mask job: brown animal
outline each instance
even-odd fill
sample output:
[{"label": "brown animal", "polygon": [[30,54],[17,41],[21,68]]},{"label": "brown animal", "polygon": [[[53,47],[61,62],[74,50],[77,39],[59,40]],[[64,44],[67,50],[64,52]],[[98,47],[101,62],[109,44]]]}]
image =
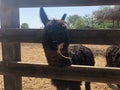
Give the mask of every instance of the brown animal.
[{"label": "brown animal", "polygon": [[[67,31],[68,31],[66,26],[65,19],[66,15],[65,13],[61,19],[62,20],[49,20],[43,8],[41,8],[40,11],[40,17],[45,27],[44,26],[43,42],[42,41],[44,49],[48,62],[49,65],[54,66],[61,67],[70,66],[71,64],[80,65],[88,65],[93,66],[94,64],[94,59],[93,54],[90,49],[86,47],[81,45],[77,45],[69,46],[69,39]],[[80,90],[80,88],[81,82],[76,81],[72,81],[58,80],[52,79],[52,83],[55,87],[56,85],[57,90]],[[90,90],[90,82],[85,82],[86,90]],[[75,77],[74,75],[73,77]]]},{"label": "brown animal", "polygon": [[[118,45],[115,45],[108,47],[106,51],[106,57],[107,65],[105,66],[110,67],[120,67],[120,46]],[[117,85],[120,89],[120,84],[118,84]]]}]

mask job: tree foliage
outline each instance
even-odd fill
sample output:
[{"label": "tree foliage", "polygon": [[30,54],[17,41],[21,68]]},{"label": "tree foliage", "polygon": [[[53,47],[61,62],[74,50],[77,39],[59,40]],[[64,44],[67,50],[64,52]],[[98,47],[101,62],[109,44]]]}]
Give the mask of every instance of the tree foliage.
[{"label": "tree foliage", "polygon": [[88,15],[84,16],[72,15],[74,16],[69,16],[67,19],[67,21],[69,28],[75,29],[86,28],[94,28],[95,21],[94,17]]},{"label": "tree foliage", "polygon": [[[109,28],[119,28],[120,14],[120,6],[116,6],[112,7],[103,7],[98,10],[94,11],[93,14],[99,22],[99,20],[105,21],[103,22],[107,22],[107,24],[105,23],[107,26],[108,25],[108,27]],[[110,22],[111,24],[112,22],[112,26],[109,26],[110,24]],[[109,25],[108,24],[108,22],[109,24]]]},{"label": "tree foliage", "polygon": [[114,28],[118,28],[120,27],[119,22],[120,24],[120,6],[116,6],[112,7],[108,6],[110,7],[102,7],[104,6],[101,7],[97,10],[92,13],[92,15],[78,16],[80,15],[72,15],[67,18],[67,21],[69,28],[75,29],[88,28],[104,29]]},{"label": "tree foliage", "polygon": [[30,26],[26,23],[22,23],[21,28],[26,29],[30,28],[28,27]]},{"label": "tree foliage", "polygon": [[79,16],[77,15],[71,15],[73,16],[69,16],[67,19],[68,26],[69,28],[73,28],[77,20],[78,18],[79,20]]}]

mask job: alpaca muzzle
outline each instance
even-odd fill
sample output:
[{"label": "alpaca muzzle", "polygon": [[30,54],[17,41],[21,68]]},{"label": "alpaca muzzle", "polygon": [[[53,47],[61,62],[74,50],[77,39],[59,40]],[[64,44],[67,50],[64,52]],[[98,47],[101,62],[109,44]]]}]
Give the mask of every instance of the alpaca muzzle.
[{"label": "alpaca muzzle", "polygon": [[64,56],[61,51],[62,48],[63,50],[64,43],[60,43],[57,47],[57,53],[62,57],[66,59],[72,60],[71,59],[73,58],[65,56]]}]

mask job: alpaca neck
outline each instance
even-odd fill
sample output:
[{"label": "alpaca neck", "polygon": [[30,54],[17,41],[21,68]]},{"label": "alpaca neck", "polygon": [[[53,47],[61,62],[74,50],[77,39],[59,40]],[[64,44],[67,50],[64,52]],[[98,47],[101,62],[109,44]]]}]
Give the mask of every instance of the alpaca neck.
[{"label": "alpaca neck", "polygon": [[[49,47],[47,43],[43,42],[43,46],[47,60],[49,65],[56,66],[70,66],[71,64],[71,60],[67,58],[62,57],[61,55],[57,53],[57,50],[53,50]],[[65,56],[68,57],[69,56],[68,52],[68,48],[64,48],[66,49],[61,49],[61,53]]]}]

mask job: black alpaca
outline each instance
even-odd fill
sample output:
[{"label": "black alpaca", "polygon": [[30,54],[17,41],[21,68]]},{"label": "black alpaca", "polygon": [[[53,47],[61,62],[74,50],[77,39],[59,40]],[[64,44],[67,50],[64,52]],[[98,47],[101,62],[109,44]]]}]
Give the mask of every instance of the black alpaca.
[{"label": "black alpaca", "polygon": [[[105,66],[110,67],[120,67],[120,46],[118,45],[115,45],[108,47],[106,51],[106,59],[107,65]],[[118,84],[117,85],[120,89],[120,84]]]},{"label": "black alpaca", "polygon": [[[86,47],[81,45],[77,45],[69,46],[69,39],[68,37],[66,24],[64,20],[65,20],[66,15],[65,13],[61,19],[62,20],[49,20],[43,8],[41,8],[40,11],[40,17],[45,27],[44,26],[43,42],[42,41],[44,49],[48,62],[49,65],[54,66],[62,67],[65,66],[70,66],[71,64],[80,65],[87,65],[94,66],[94,59],[93,54],[90,49]],[[81,84],[81,82],[76,81],[72,81],[58,80],[52,79],[52,83],[55,87],[56,85],[57,90],[81,90],[80,86]],[[85,82],[86,90],[90,90],[90,82]]]}]

